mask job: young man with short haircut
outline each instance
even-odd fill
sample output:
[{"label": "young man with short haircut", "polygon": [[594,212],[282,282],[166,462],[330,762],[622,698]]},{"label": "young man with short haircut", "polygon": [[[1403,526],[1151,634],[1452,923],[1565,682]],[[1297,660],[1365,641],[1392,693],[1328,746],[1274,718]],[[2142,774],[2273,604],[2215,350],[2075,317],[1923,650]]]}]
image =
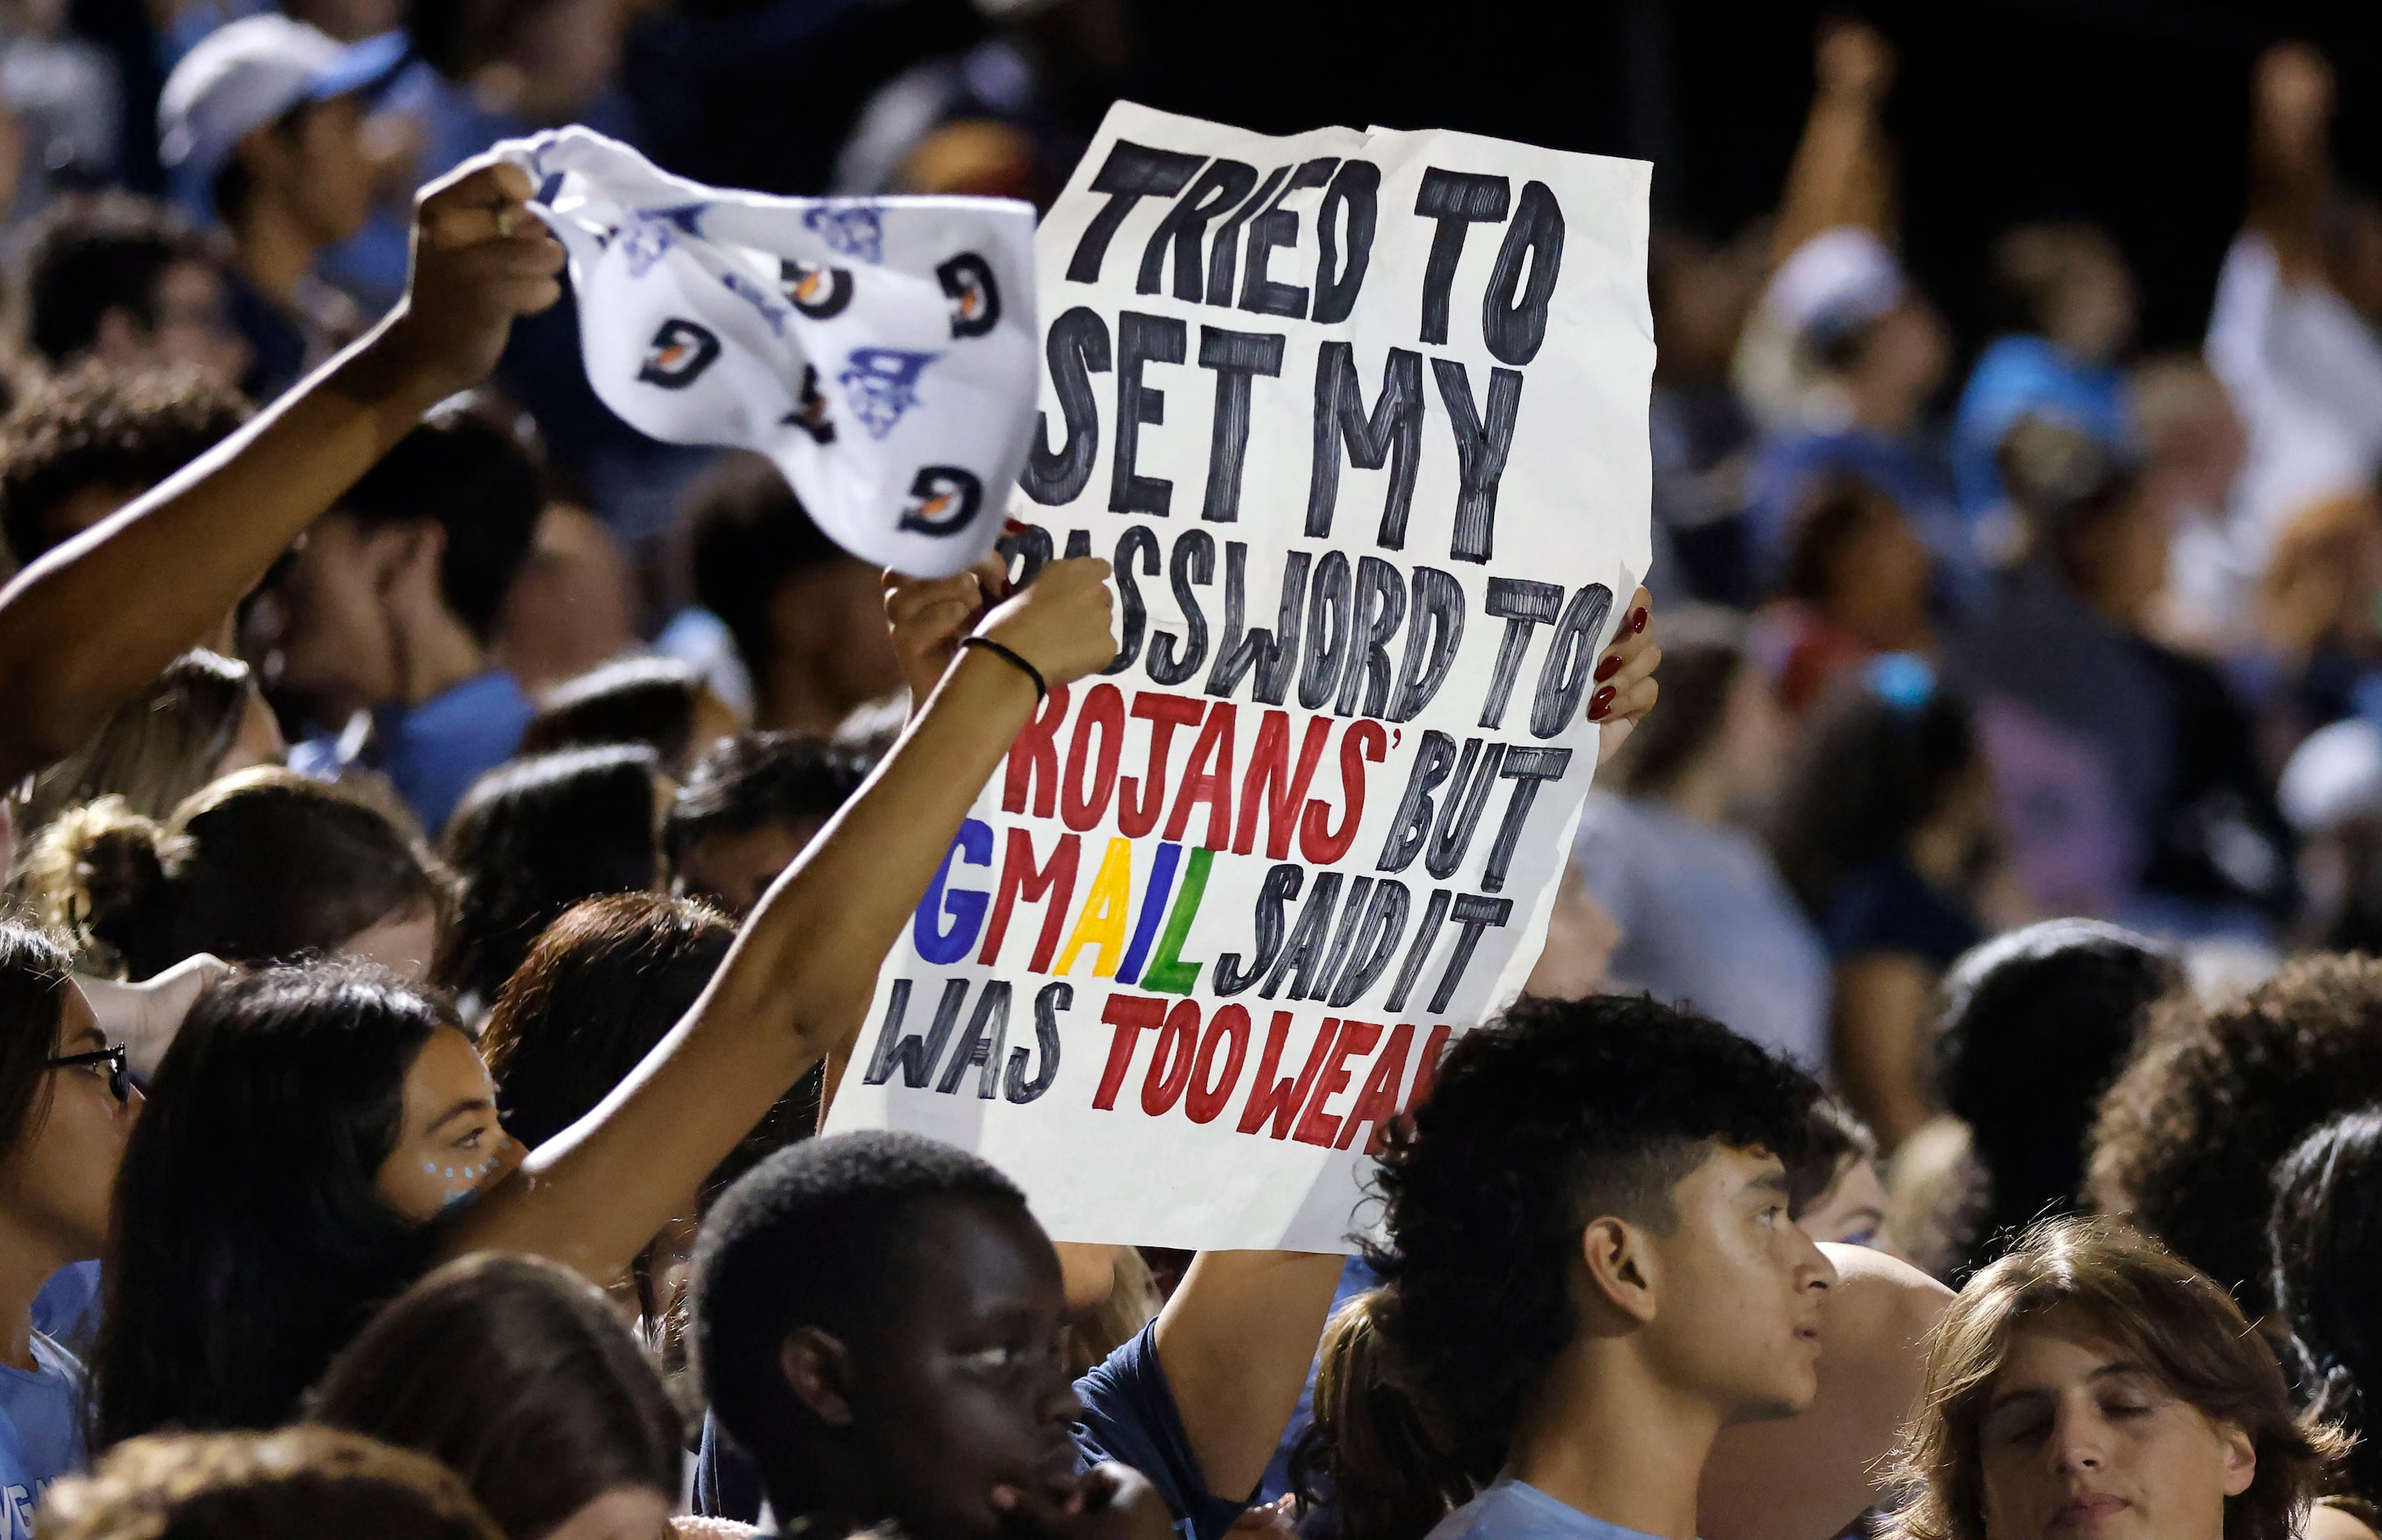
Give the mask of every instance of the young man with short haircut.
[{"label": "young man with short haircut", "polygon": [[0,521],[11,557],[20,567],[106,518],[230,435],[251,415],[247,402],[230,387],[193,368],[124,370],[93,361],[43,385],[0,426]]},{"label": "young man with short haircut", "polygon": [[811,733],[747,732],[720,741],[694,765],[681,787],[664,825],[663,842],[680,893],[714,901],[739,916],[749,911],[777,875],[798,856],[823,825],[858,787],[868,767],[862,756]]},{"label": "young man with short haircut", "polygon": [[[779,1525],[823,1540],[890,1521],[908,1540],[977,1540],[1019,1530],[1162,1540],[1167,1519],[1116,1501],[1094,1467],[1112,1460],[1147,1476],[1183,1540],[1218,1540],[1246,1508],[1298,1395],[1343,1259],[1280,1252],[1203,1252],[1158,1319],[1071,1387],[1062,1346],[1066,1302],[1059,1258],[1014,1186],[978,1158],[915,1135],[868,1131],[814,1140],[777,1153],[739,1181],[708,1215],[696,1263],[695,1351],[717,1425],[756,1466]],[[707,1485],[718,1490],[718,1440],[706,1437]]]},{"label": "young man with short haircut", "polygon": [[210,246],[163,205],[130,194],[112,192],[63,197],[43,213],[27,257],[27,339],[53,368],[65,368],[89,357],[118,370],[192,365],[225,386],[238,385],[252,361],[249,345],[229,321],[227,274]]},{"label": "young man with short haircut", "polygon": [[[434,837],[476,776],[512,756],[535,708],[517,681],[491,659],[487,646],[505,598],[527,560],[544,499],[541,472],[516,417],[489,398],[471,395],[443,404],[384,456],[308,532],[276,593],[282,620],[277,685],[302,703],[325,733],[293,749],[290,763],[309,774],[330,775],[355,761],[386,774]],[[353,723],[357,712],[372,714],[368,735]]]},{"label": "young man with short haircut", "polygon": [[1912,1270],[1871,1252],[1817,1246],[1789,1218],[1786,1161],[1799,1156],[1817,1085],[1800,1070],[1710,1021],[1638,998],[1604,995],[1570,1003],[1528,999],[1452,1047],[1411,1126],[1393,1133],[1378,1177],[1386,1204],[1383,1238],[1369,1254],[1383,1286],[1332,1327],[1318,1387],[1318,1441],[1347,1540],[1431,1534],[1438,1540],[1828,1540],[1870,1502],[1870,1465],[1889,1448],[1922,1374],[1921,1339],[1946,1294]]}]

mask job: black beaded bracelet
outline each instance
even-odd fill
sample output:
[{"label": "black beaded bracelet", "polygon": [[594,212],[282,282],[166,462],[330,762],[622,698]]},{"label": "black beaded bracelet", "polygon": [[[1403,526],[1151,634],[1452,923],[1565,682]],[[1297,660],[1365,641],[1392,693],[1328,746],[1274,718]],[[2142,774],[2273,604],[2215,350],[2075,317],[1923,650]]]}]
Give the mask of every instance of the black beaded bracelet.
[{"label": "black beaded bracelet", "polygon": [[1049,692],[1044,676],[1030,661],[1013,649],[991,638],[980,635],[970,635],[962,639],[961,647],[980,647],[1005,660],[1025,673],[1032,682],[1038,693],[1038,699],[1047,699]]}]

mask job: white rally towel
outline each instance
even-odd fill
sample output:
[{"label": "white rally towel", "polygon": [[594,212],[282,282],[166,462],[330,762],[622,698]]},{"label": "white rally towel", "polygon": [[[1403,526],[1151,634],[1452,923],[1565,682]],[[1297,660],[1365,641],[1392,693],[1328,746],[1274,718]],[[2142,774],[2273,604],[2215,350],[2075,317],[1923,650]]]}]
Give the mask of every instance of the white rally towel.
[{"label": "white rally towel", "polygon": [[990,551],[1037,422],[1039,353],[1034,302],[1033,210],[1021,201],[970,197],[802,199],[714,189],[661,171],[628,146],[576,126],[497,145],[538,181],[533,205],[565,245],[580,312],[583,363],[597,396],[630,425],[661,440],[749,448],[773,459],[822,530],[860,558],[924,577],[954,574]]}]

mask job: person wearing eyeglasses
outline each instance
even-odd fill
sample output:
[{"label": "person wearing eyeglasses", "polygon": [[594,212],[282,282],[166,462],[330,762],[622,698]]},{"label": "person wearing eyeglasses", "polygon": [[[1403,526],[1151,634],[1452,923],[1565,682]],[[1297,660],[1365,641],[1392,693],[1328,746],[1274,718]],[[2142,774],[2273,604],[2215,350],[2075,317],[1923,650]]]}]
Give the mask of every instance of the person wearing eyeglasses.
[{"label": "person wearing eyeglasses", "polygon": [[33,1300],[59,1269],[99,1257],[107,1229],[111,1191],[141,1102],[128,1077],[126,1045],[108,1041],[91,1005],[70,977],[69,953],[42,930],[18,921],[0,922],[0,1537],[28,1536],[43,1491],[83,1461],[84,1370],[70,1352],[33,1328]]}]

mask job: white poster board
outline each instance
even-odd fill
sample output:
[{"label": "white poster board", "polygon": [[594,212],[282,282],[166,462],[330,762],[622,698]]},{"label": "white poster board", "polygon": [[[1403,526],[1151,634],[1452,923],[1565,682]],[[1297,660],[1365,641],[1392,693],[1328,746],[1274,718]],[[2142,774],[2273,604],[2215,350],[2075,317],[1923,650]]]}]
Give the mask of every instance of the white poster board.
[{"label": "white poster board", "polygon": [[913,1129],[977,1152],[1016,1178],[1055,1239],[1220,1249],[1345,1250],[1374,1130],[1418,1095],[1446,1042],[1509,1001],[1535,962],[1597,748],[1592,671],[1649,561],[1651,319],[1645,288],[1648,166],[1444,132],[1330,129],[1276,139],[1123,104],[1113,108],[1035,241],[1046,364],[1042,427],[1014,502],[1024,559],[1094,553],[1115,562],[1123,652],[1109,673],[1053,693],[988,785],[882,975],[829,1126]]}]

